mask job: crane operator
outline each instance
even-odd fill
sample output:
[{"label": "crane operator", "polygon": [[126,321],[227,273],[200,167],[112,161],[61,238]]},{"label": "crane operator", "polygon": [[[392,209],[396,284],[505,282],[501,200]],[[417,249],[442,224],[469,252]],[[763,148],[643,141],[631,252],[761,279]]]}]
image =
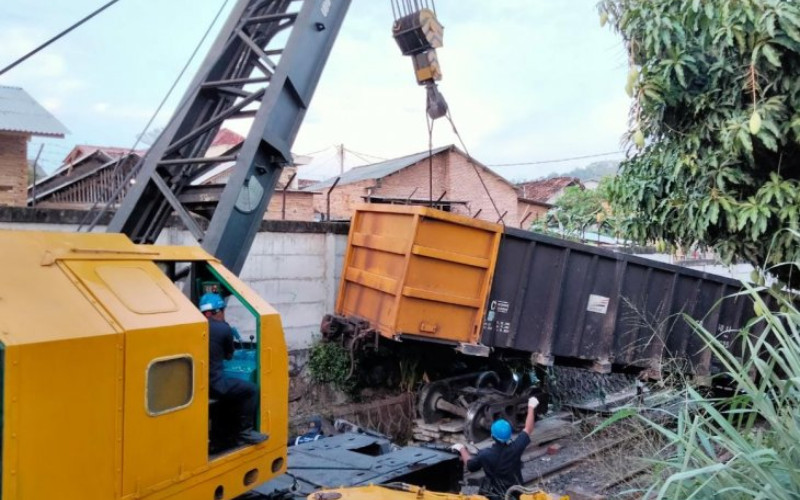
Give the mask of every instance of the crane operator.
[{"label": "crane operator", "polygon": [[232,359],[234,352],[234,337],[233,328],[225,321],[225,313],[226,303],[220,295],[215,293],[206,293],[200,299],[199,308],[209,321],[209,397],[218,400],[230,414],[233,422],[239,424],[234,445],[256,444],[267,440],[268,436],[254,430],[255,412],[258,404],[259,390],[255,384],[241,379],[225,376],[223,361]]}]

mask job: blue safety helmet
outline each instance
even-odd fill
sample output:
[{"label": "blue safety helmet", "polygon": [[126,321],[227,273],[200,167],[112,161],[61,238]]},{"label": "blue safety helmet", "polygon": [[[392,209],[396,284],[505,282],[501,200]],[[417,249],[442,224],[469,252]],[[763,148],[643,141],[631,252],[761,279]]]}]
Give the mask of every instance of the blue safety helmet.
[{"label": "blue safety helmet", "polygon": [[219,294],[213,293],[205,293],[200,299],[199,304],[199,308],[201,312],[220,310],[224,309],[226,307],[226,303]]},{"label": "blue safety helmet", "polygon": [[499,442],[503,443],[507,443],[511,440],[512,429],[510,423],[504,419],[499,419],[493,423],[491,427],[491,435],[493,439]]}]

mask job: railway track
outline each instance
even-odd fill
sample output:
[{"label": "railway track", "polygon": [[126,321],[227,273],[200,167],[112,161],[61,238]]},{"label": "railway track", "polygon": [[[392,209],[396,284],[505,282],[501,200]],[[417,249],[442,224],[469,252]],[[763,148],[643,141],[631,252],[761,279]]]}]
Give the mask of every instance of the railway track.
[{"label": "railway track", "polygon": [[620,489],[627,489],[639,477],[647,474],[652,469],[652,463],[644,460],[651,459],[663,450],[664,444],[657,433],[648,430],[642,422],[635,420],[625,423],[621,422],[595,434],[593,430],[599,426],[615,411],[622,408],[633,408],[652,419],[665,422],[675,415],[680,402],[674,392],[664,391],[643,395],[632,395],[629,390],[607,397],[604,403],[584,403],[576,406],[583,414],[583,419],[575,424],[580,430],[574,437],[556,442],[558,450],[554,453],[548,453],[548,446],[544,445],[544,453],[535,453],[532,460],[523,461],[523,477],[526,486],[565,492],[574,486],[601,496],[613,494],[616,499]]}]

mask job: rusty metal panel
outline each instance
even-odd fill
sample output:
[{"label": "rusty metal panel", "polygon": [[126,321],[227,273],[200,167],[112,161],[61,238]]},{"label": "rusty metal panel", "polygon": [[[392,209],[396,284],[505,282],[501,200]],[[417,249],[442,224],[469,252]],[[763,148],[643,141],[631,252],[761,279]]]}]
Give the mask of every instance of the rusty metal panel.
[{"label": "rusty metal panel", "polygon": [[531,353],[535,361],[548,365],[556,358],[589,363],[602,370],[616,366],[660,370],[663,363],[678,363],[699,376],[715,372],[714,362],[700,339],[683,317],[682,312],[699,321],[711,332],[716,332],[726,340],[752,316],[752,307],[746,297],[730,297],[742,288],[737,281],[691,269],[558,239],[531,232],[507,228],[502,239],[483,329],[482,343],[491,347],[512,349]]},{"label": "rusty metal panel", "polygon": [[382,335],[389,338],[412,336],[448,343],[477,343],[503,226],[418,206],[363,205],[357,209],[352,220],[336,308],[337,314],[365,320]]}]

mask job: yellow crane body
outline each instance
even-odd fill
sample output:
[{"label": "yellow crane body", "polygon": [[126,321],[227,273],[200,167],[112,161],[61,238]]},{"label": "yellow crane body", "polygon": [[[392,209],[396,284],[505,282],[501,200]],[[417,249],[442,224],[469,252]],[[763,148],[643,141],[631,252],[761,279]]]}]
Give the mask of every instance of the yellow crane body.
[{"label": "yellow crane body", "polygon": [[[400,483],[384,486],[376,485],[348,488],[330,489],[314,493],[308,496],[306,500],[488,500],[485,496],[454,493],[433,492],[416,486]],[[518,500],[569,500],[569,496],[558,496],[535,490],[522,492]]]},{"label": "yellow crane body", "polygon": [[[204,250],[194,247],[139,246],[119,234],[79,234],[0,230],[0,363],[2,470],[1,500],[231,499],[285,471],[288,410],[287,353],[278,313]],[[208,322],[195,305],[162,270],[163,264],[184,263],[205,268],[254,312],[258,329],[259,429],[270,436],[265,443],[237,448],[220,455],[209,455]]]}]

